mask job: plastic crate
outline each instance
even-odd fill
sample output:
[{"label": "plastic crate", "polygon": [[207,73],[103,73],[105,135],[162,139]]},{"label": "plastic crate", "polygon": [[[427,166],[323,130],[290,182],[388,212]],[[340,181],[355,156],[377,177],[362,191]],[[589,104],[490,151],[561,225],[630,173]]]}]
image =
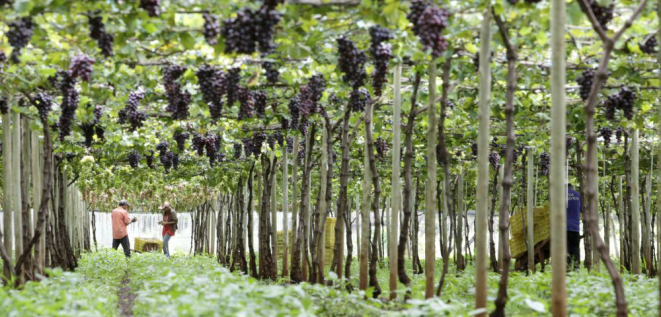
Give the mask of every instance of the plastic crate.
[{"label": "plastic crate", "polygon": [[163,244],[162,240],[153,238],[136,238],[138,237],[134,238],[134,247],[136,252],[144,252],[159,251],[159,253],[162,249]]},{"label": "plastic crate", "polygon": [[[510,253],[513,258],[516,258],[522,255],[527,251],[526,242],[527,237],[524,236],[524,226],[527,226],[527,213],[525,208],[523,211],[517,210],[510,218],[510,230],[511,234],[510,243]],[[550,222],[549,207],[548,204],[544,206],[534,208],[533,219],[534,228],[533,229],[533,238],[535,244],[550,238]]]}]

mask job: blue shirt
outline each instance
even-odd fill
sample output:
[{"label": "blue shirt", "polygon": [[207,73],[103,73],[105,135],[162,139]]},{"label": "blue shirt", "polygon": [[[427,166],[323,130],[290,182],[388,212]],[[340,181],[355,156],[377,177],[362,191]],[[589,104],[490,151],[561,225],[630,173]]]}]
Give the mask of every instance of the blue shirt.
[{"label": "blue shirt", "polygon": [[580,232],[580,224],[581,202],[581,195],[576,191],[570,188],[569,187],[568,192],[567,216],[567,231],[574,232]]}]

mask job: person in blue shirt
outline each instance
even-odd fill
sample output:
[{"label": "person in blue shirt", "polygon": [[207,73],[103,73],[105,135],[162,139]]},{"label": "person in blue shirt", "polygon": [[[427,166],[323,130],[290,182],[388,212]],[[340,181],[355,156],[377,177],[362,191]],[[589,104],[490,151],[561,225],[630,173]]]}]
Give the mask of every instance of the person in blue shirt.
[{"label": "person in blue shirt", "polygon": [[567,262],[568,268],[573,268],[574,270],[578,270],[580,265],[580,215],[582,211],[581,201],[582,202],[581,194],[574,190],[573,184],[568,184],[567,203],[567,212],[566,216],[567,224]]}]

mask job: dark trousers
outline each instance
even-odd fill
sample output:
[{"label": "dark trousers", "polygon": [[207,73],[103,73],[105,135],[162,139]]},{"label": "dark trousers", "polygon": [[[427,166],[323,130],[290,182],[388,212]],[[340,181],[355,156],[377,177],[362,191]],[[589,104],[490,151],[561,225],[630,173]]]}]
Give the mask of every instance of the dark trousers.
[{"label": "dark trousers", "polygon": [[567,263],[568,269],[572,269],[572,265],[574,270],[578,270],[580,266],[580,232],[567,231]]},{"label": "dark trousers", "polygon": [[126,257],[130,257],[130,242],[128,235],[120,239],[113,239],[112,248],[116,250],[121,243],[123,250]]}]

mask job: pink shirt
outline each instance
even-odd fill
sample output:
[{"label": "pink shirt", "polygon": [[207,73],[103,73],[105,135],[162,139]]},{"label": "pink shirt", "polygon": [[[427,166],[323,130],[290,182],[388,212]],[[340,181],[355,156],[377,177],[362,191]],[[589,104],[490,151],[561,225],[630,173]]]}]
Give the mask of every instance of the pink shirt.
[{"label": "pink shirt", "polygon": [[118,207],[112,211],[111,215],[112,223],[113,239],[121,239],[127,236],[127,227],[130,223],[128,212],[124,208]]}]

